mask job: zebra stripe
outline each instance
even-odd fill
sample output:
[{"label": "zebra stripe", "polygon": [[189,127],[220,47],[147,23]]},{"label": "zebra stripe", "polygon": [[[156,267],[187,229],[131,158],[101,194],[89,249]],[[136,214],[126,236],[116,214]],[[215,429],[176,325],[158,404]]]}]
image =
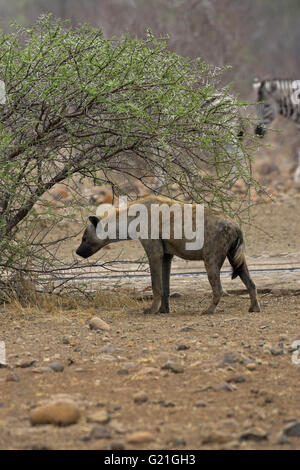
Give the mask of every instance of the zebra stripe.
[{"label": "zebra stripe", "polygon": [[274,79],[272,80],[265,80],[261,82],[255,81],[253,85],[257,92],[257,101],[259,102],[257,106],[257,115],[259,120],[258,127],[263,127],[266,133],[268,127],[278,114],[291,119],[294,121],[300,126],[300,80],[286,80]]}]

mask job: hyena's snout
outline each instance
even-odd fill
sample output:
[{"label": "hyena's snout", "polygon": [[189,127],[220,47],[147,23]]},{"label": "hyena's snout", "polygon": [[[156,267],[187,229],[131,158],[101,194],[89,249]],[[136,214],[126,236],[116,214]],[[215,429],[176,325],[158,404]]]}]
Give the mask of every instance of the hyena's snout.
[{"label": "hyena's snout", "polygon": [[76,253],[77,255],[83,258],[87,258],[91,256],[93,253],[92,251],[85,246],[81,245],[77,248]]}]

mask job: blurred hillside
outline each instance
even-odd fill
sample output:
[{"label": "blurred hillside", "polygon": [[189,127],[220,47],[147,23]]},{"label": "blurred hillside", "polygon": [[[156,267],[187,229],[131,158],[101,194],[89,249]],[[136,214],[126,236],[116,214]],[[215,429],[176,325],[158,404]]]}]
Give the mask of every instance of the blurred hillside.
[{"label": "blurred hillside", "polygon": [[41,13],[51,12],[58,17],[70,19],[73,25],[86,22],[102,28],[105,36],[119,35],[127,31],[134,35],[143,36],[147,28],[151,28],[155,34],[170,34],[170,48],[178,53],[192,57],[200,57],[217,66],[231,65],[233,69],[224,76],[225,82],[234,81],[236,90],[240,91],[243,97],[248,97],[252,78],[269,76],[298,77],[299,73],[300,41],[300,4],[299,0],[134,0],[50,0],[0,0],[0,28],[7,30],[11,21],[17,21],[23,24],[32,24]]},{"label": "blurred hillside", "polygon": [[[257,99],[252,89],[252,81],[254,77],[264,78],[268,77],[299,78],[300,74],[299,58],[300,54],[300,0],[129,0],[50,0],[0,0],[0,27],[7,31],[12,21],[28,25],[35,21],[37,17],[43,13],[52,12],[54,16],[70,20],[73,25],[86,22],[102,28],[106,37],[118,36],[125,32],[143,37],[147,28],[151,28],[156,35],[170,35],[169,48],[180,54],[192,57],[199,57],[216,66],[222,67],[228,65],[233,67],[223,75],[223,83],[234,82],[233,88],[242,98],[253,102]],[[284,120],[276,120],[272,128],[283,129],[283,133],[270,133],[264,142],[271,144],[270,148],[261,150],[255,157],[255,167],[264,172],[262,180],[268,182],[292,181],[291,174],[295,159],[295,149],[298,141],[300,147],[300,136],[295,127]]]}]

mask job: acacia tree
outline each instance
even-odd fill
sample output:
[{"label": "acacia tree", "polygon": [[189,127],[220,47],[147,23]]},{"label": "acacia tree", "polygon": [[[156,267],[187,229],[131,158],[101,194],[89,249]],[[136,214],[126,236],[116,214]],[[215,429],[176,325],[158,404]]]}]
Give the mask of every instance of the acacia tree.
[{"label": "acacia tree", "polygon": [[[228,189],[233,180],[241,177],[248,185],[253,182],[249,166],[249,154],[238,137],[241,127],[240,104],[228,94],[228,90],[216,90],[215,83],[220,72],[199,60],[192,60],[169,52],[165,39],[156,39],[149,30],[145,39],[132,38],[127,35],[120,38],[104,39],[101,30],[86,25],[73,29],[49,16],[42,16],[29,30],[15,25],[15,32],[0,35],[0,79],[6,83],[6,103],[0,106],[0,265],[4,269],[26,269],[39,270],[47,271],[50,265],[45,261],[54,242],[43,242],[45,235],[37,235],[33,230],[39,217],[35,207],[45,193],[57,183],[76,180],[76,176],[92,177],[98,182],[111,183],[117,190],[118,174],[138,178],[145,186],[149,186],[149,177],[158,174],[188,199],[213,204],[228,212],[233,213],[233,195]],[[48,210],[47,214],[52,226],[71,213]],[[74,209],[76,201],[82,208],[83,200],[74,189]]]}]

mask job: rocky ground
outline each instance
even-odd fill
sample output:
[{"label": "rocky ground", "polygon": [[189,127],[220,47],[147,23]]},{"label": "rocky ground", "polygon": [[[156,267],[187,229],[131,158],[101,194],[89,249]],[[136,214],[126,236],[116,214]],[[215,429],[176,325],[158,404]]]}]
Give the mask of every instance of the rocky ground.
[{"label": "rocky ground", "polygon": [[[300,311],[298,295],[260,294],[262,313],[248,313],[248,300],[245,295],[231,295],[223,299],[216,314],[210,317],[198,315],[205,298],[195,290],[172,298],[172,313],[168,315],[143,316],[141,301],[134,308],[106,311],[65,311],[55,315],[42,312],[17,314],[11,311],[1,314],[1,331],[6,343],[9,367],[0,369],[0,449],[181,449],[299,449],[300,443],[299,403],[300,373],[294,341],[300,338]],[[95,322],[89,325],[94,314],[101,318],[105,324]],[[42,408],[48,402],[57,404],[49,408]]]},{"label": "rocky ground", "polygon": [[[300,362],[296,341],[300,341],[300,272],[264,272],[257,269],[300,267],[299,222],[299,192],[280,194],[275,203],[267,203],[253,209],[254,225],[245,229],[249,262],[259,293],[262,313],[248,313],[249,300],[239,280],[231,281],[229,274],[222,275],[223,285],[230,295],[223,297],[215,315],[202,317],[200,313],[209,300],[210,290],[205,276],[172,277],[171,313],[167,315],[144,316],[142,312],[151,291],[148,277],[94,283],[97,300],[91,298],[82,303],[74,298],[54,306],[48,303],[24,307],[16,300],[0,307],[0,340],[6,342],[7,366],[0,368],[0,449],[293,449],[300,449],[300,414],[299,410]],[[115,244],[104,256],[115,258],[125,246]],[[135,243],[126,246],[126,257],[135,257],[139,249]],[[175,262],[175,269],[187,272],[186,263]],[[201,268],[189,265],[192,271]]]}]

